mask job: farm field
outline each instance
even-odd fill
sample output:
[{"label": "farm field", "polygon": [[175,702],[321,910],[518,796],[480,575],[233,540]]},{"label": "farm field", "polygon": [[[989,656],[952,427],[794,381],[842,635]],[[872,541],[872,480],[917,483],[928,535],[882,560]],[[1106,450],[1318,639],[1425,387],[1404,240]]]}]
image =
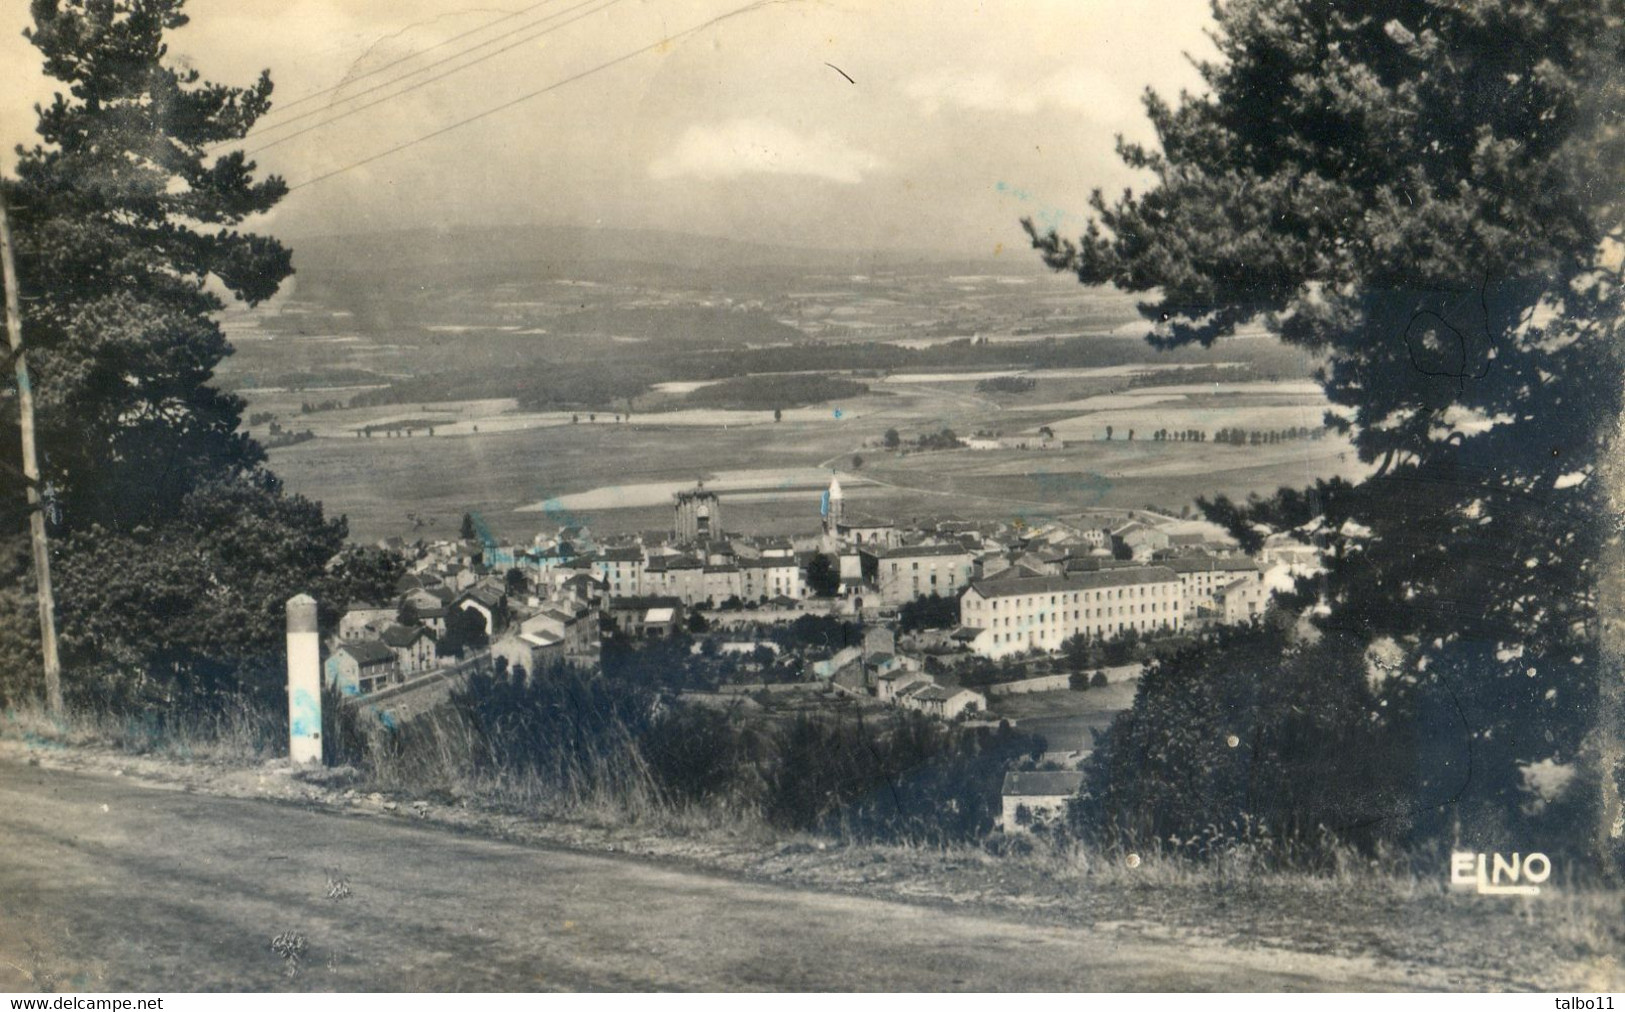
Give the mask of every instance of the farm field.
[{"label": "farm field", "polygon": [[990,700],[989,708],[992,713],[1015,721],[1022,731],[1044,735],[1049,752],[1071,752],[1093,750],[1093,732],[1105,729],[1119,712],[1131,706],[1138,686],[1138,679],[1134,678],[1082,691],[1067,690],[1000,697]]},{"label": "farm field", "polygon": [[[573,421],[563,412],[517,412],[513,400],[495,399],[355,408],[298,414],[301,393],[249,390],[250,412],[274,411],[288,428],[313,430],[317,439],[271,451],[272,466],[292,490],[323,500],[331,512],[348,515],[353,537],[430,536],[453,529],[464,511],[477,512],[498,536],[527,539],[541,528],[579,521],[602,533],[666,528],[670,492],[705,477],[722,493],[729,529],[803,534],[817,529],[820,489],[831,471],[842,473],[850,511],[901,521],[929,515],[1029,520],[1151,505],[1176,514],[1199,495],[1264,493],[1334,475],[1355,476],[1363,468],[1339,436],[1249,447],[1151,440],[1151,429],[1318,426],[1325,402],[1302,383],[1232,383],[1213,388],[1191,384],[1121,390],[1123,376],[1056,378],[1038,370],[1036,390],[1024,395],[983,394],[961,376],[945,382],[892,378],[849,402],[786,410],[778,423],[770,412],[706,409],[637,413],[617,423],[612,412]],[[895,427],[905,440],[946,427],[964,436],[980,430],[1031,433],[1046,423],[1071,444],[1056,450],[967,450],[897,453],[880,447],[883,432]],[[1081,385],[1101,411],[1058,401]],[[411,439],[378,431],[393,425],[417,426]],[[1142,407],[1123,407],[1126,398],[1151,400]],[[1107,423],[1115,428],[1113,440],[1102,439]]]}]

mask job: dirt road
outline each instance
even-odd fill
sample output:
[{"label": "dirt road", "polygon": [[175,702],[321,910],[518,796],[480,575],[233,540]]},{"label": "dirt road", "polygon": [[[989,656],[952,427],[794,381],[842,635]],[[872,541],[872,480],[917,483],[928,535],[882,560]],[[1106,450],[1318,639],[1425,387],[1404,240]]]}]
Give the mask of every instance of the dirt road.
[{"label": "dirt road", "polygon": [[[509,844],[412,824],[402,818],[338,815],[282,804],[202,796],[99,776],[0,762],[0,990],[530,990],[567,989],[858,990],[1373,989],[1427,986],[1427,982],[1362,961],[1154,941],[1131,935],[1032,925],[951,910],[777,887],[631,859]],[[281,934],[305,940],[296,964],[272,951],[272,938]]]}]

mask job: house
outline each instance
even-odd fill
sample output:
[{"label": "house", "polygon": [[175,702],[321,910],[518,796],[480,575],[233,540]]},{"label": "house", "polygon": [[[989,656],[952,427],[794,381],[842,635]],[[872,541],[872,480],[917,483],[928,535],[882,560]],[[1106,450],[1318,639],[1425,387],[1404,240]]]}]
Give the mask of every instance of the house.
[{"label": "house", "polygon": [[983,711],[986,707],[986,699],[982,694],[969,689],[948,687],[935,684],[922,686],[910,685],[895,698],[900,705],[943,720],[954,720],[966,713]]},{"label": "house", "polygon": [[508,671],[533,676],[545,669],[551,660],[564,660],[562,637],[550,636],[541,632],[525,632],[515,627],[496,639],[490,645],[490,652],[493,663],[505,661]]},{"label": "house", "polygon": [[500,632],[504,624],[505,594],[488,584],[481,584],[465,591],[454,600],[452,607],[476,612],[483,619],[485,631],[489,637]]},{"label": "house", "polygon": [[443,606],[419,608],[417,612],[419,623],[437,636],[443,635],[446,630],[446,620],[448,609]]},{"label": "house", "polygon": [[410,604],[419,610],[420,614],[427,609],[448,607],[457,595],[449,588],[442,586],[424,588],[412,588],[403,592],[401,600],[402,605]]},{"label": "house", "polygon": [[384,645],[394,652],[401,674],[409,676],[433,670],[439,666],[434,637],[423,627],[392,624],[382,631],[379,638]]},{"label": "house", "polygon": [[1259,573],[1256,577],[1242,576],[1214,592],[1212,613],[1215,620],[1225,625],[1244,624],[1263,614],[1271,593],[1264,583],[1263,574]]},{"label": "house", "polygon": [[1208,542],[1208,536],[1201,533],[1171,533],[1169,537],[1168,550],[1179,553],[1186,553],[1204,550]]},{"label": "house", "polygon": [[566,658],[575,662],[596,665],[600,658],[598,610],[577,606],[572,606],[562,602],[549,604],[536,614],[523,620],[518,627],[521,633],[544,636],[559,643]]},{"label": "house", "polygon": [[345,695],[366,695],[399,680],[400,670],[396,652],[378,640],[358,640],[340,643],[327,660],[325,667],[326,683]]},{"label": "house", "polygon": [[397,609],[357,601],[340,618],[337,631],[338,638],[342,641],[351,641],[375,638],[378,631],[396,620]]},{"label": "house", "polygon": [[1186,613],[1180,578],[1173,570],[1158,565],[1051,576],[999,578],[973,582],[960,599],[960,628],[952,635],[978,655],[995,659],[1027,650],[1057,651],[1076,634],[1106,639],[1132,629],[1142,633],[1184,629]]},{"label": "house", "polygon": [[934,684],[932,679],[917,672],[900,667],[878,675],[875,684],[876,698],[883,702],[895,702],[904,692]]},{"label": "house", "polygon": [[567,602],[546,602],[537,613],[523,619],[503,635],[493,640],[490,648],[492,657],[505,659],[510,670],[522,670],[532,677],[553,661],[563,661],[580,666],[595,667],[600,663],[600,647],[598,635],[598,611],[580,606],[578,610]]},{"label": "house", "polygon": [[835,525],[835,535],[840,543],[858,546],[895,546],[900,544],[901,536],[896,524],[888,520],[869,517],[850,517]]},{"label": "house", "polygon": [[1065,817],[1068,800],[1077,795],[1083,784],[1084,774],[1079,771],[1034,771],[1030,772],[1007,772],[1003,781],[1000,827],[1007,833],[1028,831],[1032,826],[1057,821]]},{"label": "house", "polygon": [[880,607],[897,607],[914,600],[931,596],[954,597],[971,581],[974,568],[972,553],[958,542],[939,544],[868,548],[861,553],[862,572],[867,581],[875,587]]},{"label": "house", "polygon": [[806,594],[804,577],[794,555],[786,544],[784,553],[769,555],[764,552],[760,557],[741,559],[738,564],[742,587],[741,597],[747,601],[756,601],[781,597],[802,598]]},{"label": "house", "polygon": [[879,679],[888,675],[918,674],[921,668],[920,662],[915,658],[904,655],[887,652],[870,652],[867,657],[865,663],[870,679],[870,684],[875,687],[878,695]]},{"label": "house", "polygon": [[610,596],[636,596],[643,593],[643,576],[645,565],[642,549],[635,547],[604,548],[589,560],[593,572],[605,586]]},{"label": "house", "polygon": [[606,611],[609,618],[623,634],[634,638],[669,635],[682,625],[684,608],[683,602],[674,596],[644,595],[635,597],[610,597]]},{"label": "house", "polygon": [[743,598],[743,584],[740,567],[731,564],[713,565],[707,564],[702,569],[703,600],[712,604],[719,604],[731,598]]},{"label": "house", "polygon": [[561,595],[588,605],[599,603],[604,599],[606,587],[603,582],[586,573],[576,573],[560,581],[558,589]]},{"label": "house", "polygon": [[1121,558],[1131,558],[1137,561],[1149,560],[1155,552],[1169,548],[1169,535],[1155,528],[1137,521],[1130,521],[1110,531],[1111,542],[1114,553]]},{"label": "house", "polygon": [[645,566],[644,583],[646,593],[674,597],[690,608],[706,602],[706,586],[703,562],[691,555],[676,554],[650,557]]},{"label": "house", "polygon": [[1291,532],[1283,532],[1270,535],[1265,541],[1259,555],[1259,561],[1265,564],[1282,564],[1294,566],[1317,566],[1321,563],[1322,550],[1313,544],[1300,540]]},{"label": "house", "polygon": [[644,636],[648,638],[668,638],[682,630],[680,607],[661,607],[649,609],[643,620]]}]

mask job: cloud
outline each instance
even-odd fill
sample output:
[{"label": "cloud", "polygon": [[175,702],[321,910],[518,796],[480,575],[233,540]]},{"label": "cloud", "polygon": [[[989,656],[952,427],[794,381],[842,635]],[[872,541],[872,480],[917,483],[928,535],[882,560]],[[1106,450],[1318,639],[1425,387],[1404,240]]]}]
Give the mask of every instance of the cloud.
[{"label": "cloud", "polygon": [[906,94],[920,104],[927,114],[933,114],[945,105],[976,111],[1033,115],[1047,108],[1070,109],[1098,109],[1105,107],[1114,112],[1123,107],[1125,97],[1132,103],[1135,93],[1124,94],[1124,84],[1083,68],[1068,68],[1033,81],[1014,81],[998,70],[968,71],[960,69],[941,69],[917,75],[908,81],[904,89]]},{"label": "cloud", "polygon": [[852,147],[825,131],[806,136],[766,119],[743,118],[712,125],[694,125],[685,131],[671,151],[655,159],[649,166],[649,176],[658,179],[693,177],[706,180],[732,179],[749,174],[807,175],[849,185],[861,182],[865,174],[884,168],[885,162],[876,156]]}]

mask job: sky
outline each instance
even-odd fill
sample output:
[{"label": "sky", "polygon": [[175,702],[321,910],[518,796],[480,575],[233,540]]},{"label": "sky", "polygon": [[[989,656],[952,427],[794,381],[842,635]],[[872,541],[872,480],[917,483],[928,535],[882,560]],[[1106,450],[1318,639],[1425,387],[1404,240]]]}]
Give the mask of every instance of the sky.
[{"label": "sky", "polygon": [[[809,0],[505,0],[504,6],[472,6],[441,0],[190,0],[191,25],[172,34],[171,58],[223,83],[245,84],[269,67],[279,105],[243,144],[263,170],[280,174],[296,189],[255,229],[285,236],[469,225],[553,224],[659,229],[835,249],[921,250],[945,256],[983,258],[1024,247],[1018,219],[1028,215],[1069,235],[1083,230],[1089,192],[1145,184],[1115,157],[1115,137],[1152,141],[1140,99],[1147,86],[1169,96],[1201,84],[1187,57],[1211,56],[1209,0],[868,0],[834,3]],[[9,169],[13,144],[33,141],[33,105],[53,91],[26,39],[28,0],[0,0],[0,139]],[[353,164],[443,130],[440,134],[350,169]]]}]

